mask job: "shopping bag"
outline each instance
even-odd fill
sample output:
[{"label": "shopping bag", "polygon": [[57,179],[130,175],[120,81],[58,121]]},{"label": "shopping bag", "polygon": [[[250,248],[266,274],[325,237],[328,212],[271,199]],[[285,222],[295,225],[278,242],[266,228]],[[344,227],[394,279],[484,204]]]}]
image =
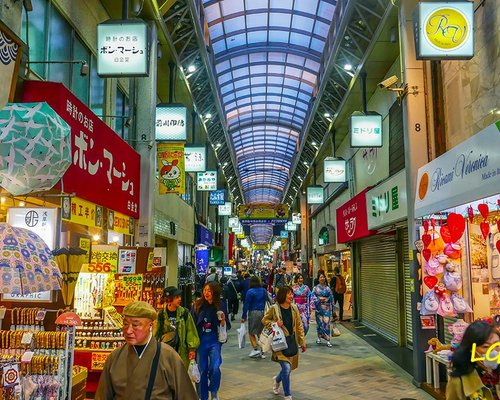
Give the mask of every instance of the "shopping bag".
[{"label": "shopping bag", "polygon": [[341,335],[341,333],[336,323],[333,323],[332,326],[332,336],[336,337]]},{"label": "shopping bag", "polygon": [[223,325],[219,325],[218,328],[218,341],[221,343],[226,343],[227,341],[227,334],[226,325],[222,326]]},{"label": "shopping bag", "polygon": [[260,346],[262,350],[262,352],[267,352],[271,351],[271,347],[273,338],[273,330],[264,328],[259,337],[258,343]]},{"label": "shopping bag", "polygon": [[195,383],[199,383],[200,381],[201,376],[199,370],[198,365],[195,360],[191,360],[188,369],[188,374],[193,382]]},{"label": "shopping bag", "polygon": [[246,341],[246,335],[247,331],[245,323],[241,323],[240,328],[237,329],[238,337],[238,343],[239,349],[241,349],[245,347]]},{"label": "shopping bag", "polygon": [[286,337],[283,330],[276,324],[278,323],[272,323],[273,337],[271,346],[273,351],[276,352],[283,351],[281,350],[287,349],[288,345],[287,347]]}]

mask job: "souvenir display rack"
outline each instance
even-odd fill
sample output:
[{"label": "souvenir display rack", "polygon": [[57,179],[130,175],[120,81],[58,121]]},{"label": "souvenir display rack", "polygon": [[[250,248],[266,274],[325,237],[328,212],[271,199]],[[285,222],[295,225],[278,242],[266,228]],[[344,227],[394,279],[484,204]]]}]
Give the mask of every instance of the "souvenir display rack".
[{"label": "souvenir display rack", "polygon": [[157,309],[161,309],[162,305],[163,290],[165,286],[165,272],[159,273],[147,273],[143,274],[143,283],[142,296],[141,300],[147,302]]},{"label": "souvenir display rack", "polygon": [[82,319],[82,326],[76,328],[76,348],[81,349],[89,349],[93,350],[97,349],[106,350],[112,350],[123,345],[125,340],[122,334],[123,320],[114,307],[108,306],[103,309],[103,317],[90,319]]},{"label": "souvenir display rack", "polygon": [[35,308],[15,308],[11,310],[11,330],[0,330],[0,361],[2,365],[0,372],[5,372],[3,366],[16,365],[8,370],[13,375],[16,370],[19,378],[14,382],[10,377],[11,385],[4,388],[1,393],[0,400],[28,400],[41,398],[55,400],[60,400],[71,398],[71,386],[74,340],[75,340],[74,327],[58,326],[58,331],[45,331],[43,325],[43,321],[47,310]]}]

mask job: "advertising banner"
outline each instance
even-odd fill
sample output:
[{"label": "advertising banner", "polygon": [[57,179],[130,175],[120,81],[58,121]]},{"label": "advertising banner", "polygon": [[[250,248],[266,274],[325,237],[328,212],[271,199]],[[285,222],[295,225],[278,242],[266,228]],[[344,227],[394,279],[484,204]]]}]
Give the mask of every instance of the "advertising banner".
[{"label": "advertising banner", "polygon": [[[77,197],[64,197],[63,200],[63,206],[62,219],[68,221],[90,227],[96,227],[96,205],[93,203],[82,199]],[[66,215],[67,202],[68,200],[70,209],[69,215]]]},{"label": "advertising banner", "polygon": [[45,101],[71,126],[72,146],[73,152],[71,165],[62,178],[62,186],[67,193],[74,193],[81,198],[118,211],[135,218],[139,218],[140,176],[140,156],[133,148],[122,139],[61,83],[37,81],[26,81],[24,85],[23,101],[28,102]]},{"label": "advertising banner", "polygon": [[181,143],[157,143],[157,156],[159,176],[159,195],[170,193],[183,194],[185,193],[185,181],[184,158],[184,145]]},{"label": "advertising banner", "polygon": [[244,205],[240,205],[238,211],[238,216],[240,220],[273,220],[277,219],[279,220],[288,219],[289,215],[289,208],[288,204],[248,204]]},{"label": "advertising banner", "polygon": [[118,250],[116,246],[110,245],[93,245],[91,253],[91,261],[88,265],[88,269],[81,272],[102,272],[117,273],[118,257]]}]

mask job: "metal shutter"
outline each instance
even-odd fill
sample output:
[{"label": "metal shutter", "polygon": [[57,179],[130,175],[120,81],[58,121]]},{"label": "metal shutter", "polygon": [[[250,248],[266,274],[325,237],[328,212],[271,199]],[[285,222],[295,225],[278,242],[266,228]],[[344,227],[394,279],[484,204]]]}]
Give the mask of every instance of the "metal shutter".
[{"label": "metal shutter", "polygon": [[405,315],[406,337],[407,347],[412,348],[413,339],[412,330],[412,317],[411,290],[413,283],[410,274],[409,246],[408,241],[408,229],[406,228],[401,230],[404,268],[404,295],[405,311]]},{"label": "metal shutter", "polygon": [[397,288],[398,276],[397,263],[396,242],[393,237],[376,236],[361,242],[360,294],[359,294],[361,306],[360,314],[362,322],[367,326],[376,331],[393,342],[398,343],[398,339],[400,335],[399,328],[398,287]]}]

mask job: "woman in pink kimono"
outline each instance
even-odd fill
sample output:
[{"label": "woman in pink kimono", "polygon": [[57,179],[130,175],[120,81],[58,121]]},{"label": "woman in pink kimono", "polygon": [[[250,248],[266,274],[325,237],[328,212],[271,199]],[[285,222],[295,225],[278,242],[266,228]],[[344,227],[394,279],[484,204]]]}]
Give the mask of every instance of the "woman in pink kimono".
[{"label": "woman in pink kimono", "polygon": [[299,273],[295,275],[294,284],[292,288],[293,292],[293,302],[296,304],[299,311],[304,330],[304,333],[306,336],[309,328],[310,320],[310,304],[311,292],[308,286],[304,284],[303,276]]}]

